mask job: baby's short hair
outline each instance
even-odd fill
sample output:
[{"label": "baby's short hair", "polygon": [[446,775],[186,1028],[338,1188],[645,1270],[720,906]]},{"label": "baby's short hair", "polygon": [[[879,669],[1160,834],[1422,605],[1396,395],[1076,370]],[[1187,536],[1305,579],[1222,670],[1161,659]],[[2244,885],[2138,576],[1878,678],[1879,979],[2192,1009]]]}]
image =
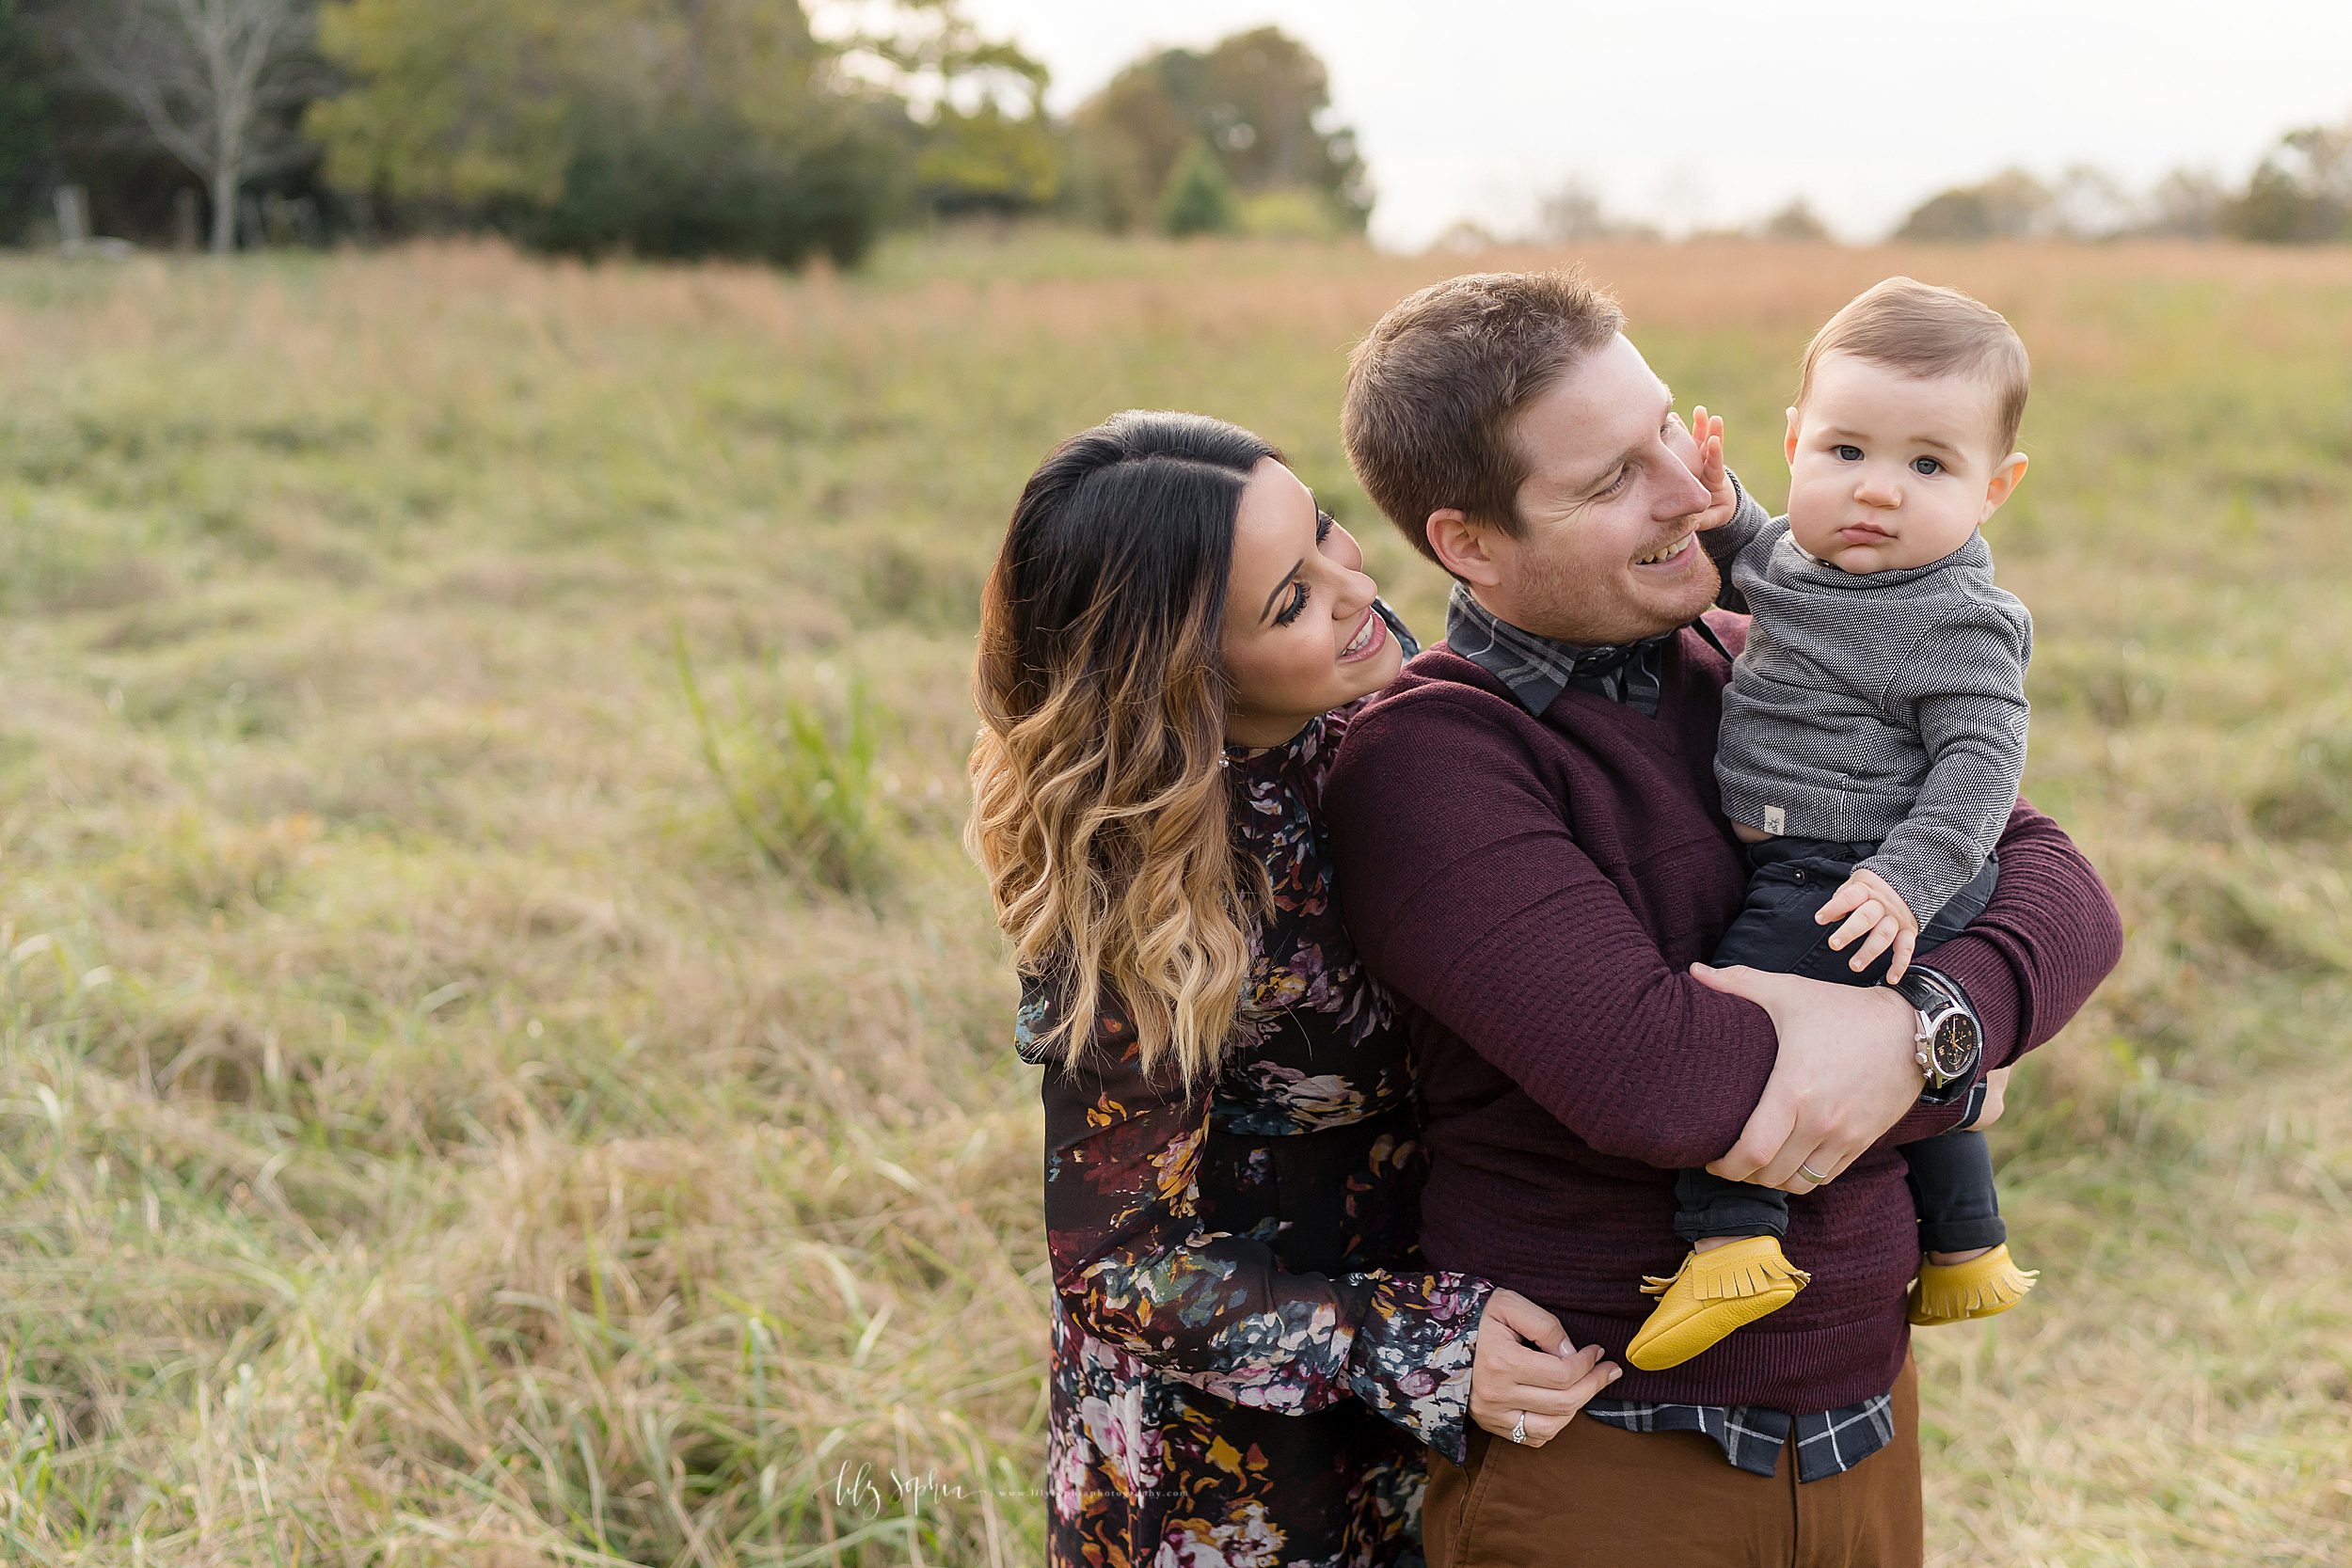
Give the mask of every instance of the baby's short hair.
[{"label": "baby's short hair", "polygon": [[1808,396],[1818,364],[1827,354],[1844,354],[1922,380],[1964,374],[1987,382],[1995,391],[1995,464],[2014,451],[2029,388],[2029,360],[2021,341],[2003,316],[1963,292],[1898,276],[1880,282],[1846,305],[1817,332],[1805,351],[1797,403],[1801,408]]}]

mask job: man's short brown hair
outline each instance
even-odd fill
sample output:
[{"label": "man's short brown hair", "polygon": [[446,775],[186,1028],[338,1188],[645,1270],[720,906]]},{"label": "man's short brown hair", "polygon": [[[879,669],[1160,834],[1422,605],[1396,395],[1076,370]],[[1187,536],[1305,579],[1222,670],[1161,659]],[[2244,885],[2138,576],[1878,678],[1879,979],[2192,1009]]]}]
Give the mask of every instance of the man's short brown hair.
[{"label": "man's short brown hair", "polygon": [[1987,383],[1996,394],[1992,459],[1997,465],[2014,451],[2029,388],[2029,361],[2022,341],[2001,314],[1963,293],[1899,276],[1885,279],[1851,301],[1817,332],[1804,353],[1797,406],[1803,409],[1820,359],[1838,353],[1919,379],[1965,376]]},{"label": "man's short brown hair", "polygon": [[1371,499],[1427,559],[1438,561],[1426,535],[1426,520],[1434,511],[1451,508],[1516,538],[1523,529],[1516,498],[1533,465],[1514,428],[1521,411],[1551,388],[1574,363],[1615,339],[1625,320],[1615,298],[1571,272],[1468,274],[1430,286],[1402,301],[1382,317],[1351,355],[1342,430],[1350,464]]}]

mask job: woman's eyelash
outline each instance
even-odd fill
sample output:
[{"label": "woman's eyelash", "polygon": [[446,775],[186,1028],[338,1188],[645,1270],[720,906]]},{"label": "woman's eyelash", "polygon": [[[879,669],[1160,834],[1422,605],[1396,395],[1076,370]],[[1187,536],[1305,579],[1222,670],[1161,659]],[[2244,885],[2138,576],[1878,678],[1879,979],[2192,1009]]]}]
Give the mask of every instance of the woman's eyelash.
[{"label": "woman's eyelash", "polygon": [[1294,583],[1294,593],[1291,602],[1274,616],[1274,623],[1278,626],[1286,626],[1295,622],[1306,607],[1309,597],[1308,584],[1302,582]]},{"label": "woman's eyelash", "polygon": [[1336,523],[1335,518],[1327,511],[1318,510],[1317,516],[1316,544],[1320,546],[1326,541]]}]

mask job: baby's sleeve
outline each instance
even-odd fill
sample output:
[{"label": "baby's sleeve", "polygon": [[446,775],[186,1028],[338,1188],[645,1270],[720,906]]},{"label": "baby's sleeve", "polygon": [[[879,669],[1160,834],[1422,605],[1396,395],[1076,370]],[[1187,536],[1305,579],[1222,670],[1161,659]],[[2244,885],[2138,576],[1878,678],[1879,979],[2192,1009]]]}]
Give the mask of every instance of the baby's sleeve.
[{"label": "baby's sleeve", "polygon": [[2029,712],[2024,683],[2030,654],[2031,626],[2022,604],[1971,603],[1931,626],[1896,671],[1884,701],[1891,713],[1908,713],[1929,758],[1929,770],[1910,816],[1863,864],[1882,877],[1913,911],[1922,927],[1982,868],[2017,800],[2026,750]]},{"label": "baby's sleeve", "polygon": [[1733,516],[1727,522],[1700,535],[1700,541],[1720,572],[1721,586],[1716,602],[1719,607],[1737,613],[1749,613],[1749,607],[1734,579],[1734,563],[1740,553],[1762,539],[1771,530],[1772,520],[1768,512],[1748,494],[1735,473],[1729,474],[1738,499]]}]

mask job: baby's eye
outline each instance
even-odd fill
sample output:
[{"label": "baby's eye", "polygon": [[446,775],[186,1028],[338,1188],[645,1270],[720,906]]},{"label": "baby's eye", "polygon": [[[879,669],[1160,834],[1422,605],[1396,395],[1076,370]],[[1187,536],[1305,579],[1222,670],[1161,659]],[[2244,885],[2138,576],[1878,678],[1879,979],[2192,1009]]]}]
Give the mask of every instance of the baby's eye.
[{"label": "baby's eye", "polygon": [[1278,611],[1274,617],[1274,624],[1280,626],[1287,626],[1295,623],[1303,612],[1310,595],[1307,584],[1302,581],[1294,584],[1292,598],[1283,610]]},{"label": "baby's eye", "polygon": [[1930,478],[1945,469],[1938,459],[1923,456],[1914,460],[1910,466],[1915,472]]},{"label": "baby's eye", "polygon": [[1833,449],[1835,455],[1843,462],[1857,462],[1862,460],[1864,454],[1859,448],[1851,444],[1841,444]]}]

